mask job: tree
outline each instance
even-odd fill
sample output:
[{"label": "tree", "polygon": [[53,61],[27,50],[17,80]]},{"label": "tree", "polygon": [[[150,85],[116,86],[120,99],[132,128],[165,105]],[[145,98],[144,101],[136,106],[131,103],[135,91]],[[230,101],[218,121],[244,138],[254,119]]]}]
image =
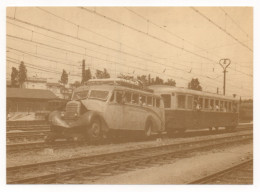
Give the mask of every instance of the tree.
[{"label": "tree", "polygon": [[125,75],[120,73],[117,77],[123,79],[130,80],[134,80],[134,77],[129,75]]},{"label": "tree", "polygon": [[18,76],[19,72],[18,71],[15,67],[12,67],[11,80],[11,87],[19,87]]},{"label": "tree", "polygon": [[65,86],[68,82],[68,74],[63,68],[63,70],[60,81],[58,81],[64,85],[65,88]]},{"label": "tree", "polygon": [[202,86],[201,88],[200,83],[198,79],[199,78],[192,78],[191,82],[188,83],[188,88],[191,89],[195,90],[202,91]]},{"label": "tree", "polygon": [[90,69],[86,69],[88,70],[84,70],[86,71],[84,72],[81,84],[83,84],[89,80],[89,79],[93,79],[92,78],[91,70]]},{"label": "tree", "polygon": [[23,83],[27,80],[27,70],[25,65],[23,61],[20,63],[18,77],[19,86],[22,87]]},{"label": "tree", "polygon": [[137,80],[141,81],[143,86],[147,86],[148,84],[148,80],[146,75],[140,75],[142,76],[137,76]]},{"label": "tree", "polygon": [[168,79],[167,82],[164,83],[165,85],[174,86],[175,88],[176,84],[175,80],[171,79]]},{"label": "tree", "polygon": [[95,74],[97,79],[103,79],[110,78],[110,75],[107,71],[105,67],[104,70],[105,71],[97,70],[96,69],[96,74]]},{"label": "tree", "polygon": [[76,81],[72,84],[70,85],[74,88],[80,87],[79,86],[82,84],[78,81]]}]

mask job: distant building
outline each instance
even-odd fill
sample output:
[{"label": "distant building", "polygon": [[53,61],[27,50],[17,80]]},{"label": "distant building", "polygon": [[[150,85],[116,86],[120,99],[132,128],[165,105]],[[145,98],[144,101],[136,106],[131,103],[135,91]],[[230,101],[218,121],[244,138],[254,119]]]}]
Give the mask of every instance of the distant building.
[{"label": "distant building", "polygon": [[23,88],[32,89],[47,89],[46,82],[47,84],[47,78],[31,77],[27,77],[27,80],[24,82],[23,87]]},{"label": "distant building", "polygon": [[59,83],[51,82],[47,82],[46,85],[46,89],[51,91],[58,97],[63,99],[64,96],[63,95],[61,92],[61,90],[63,86]]},{"label": "distant building", "polygon": [[15,88],[7,88],[7,96],[6,94],[7,102],[7,113],[20,112],[27,112],[27,113],[39,111],[46,111],[48,106],[48,101],[55,99],[57,99],[57,96],[52,92],[48,90],[39,89],[35,89]]}]

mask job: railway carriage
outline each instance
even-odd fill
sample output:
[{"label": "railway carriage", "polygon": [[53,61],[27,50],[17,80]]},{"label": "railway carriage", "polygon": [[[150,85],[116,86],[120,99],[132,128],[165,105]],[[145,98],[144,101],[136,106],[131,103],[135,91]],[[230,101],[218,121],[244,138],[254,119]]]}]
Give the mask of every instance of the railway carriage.
[{"label": "railway carriage", "polygon": [[125,131],[135,131],[146,137],[150,136],[153,132],[156,133],[164,131],[164,109],[163,102],[160,96],[153,94],[151,90],[145,89],[137,82],[133,82],[121,79],[107,79],[99,80],[89,80],[86,85],[76,88],[72,96],[72,100],[67,103],[65,111],[54,111],[49,116],[49,121],[51,125],[51,133],[47,139],[48,140],[53,140],[60,137],[77,139],[82,136],[94,141],[99,140],[111,133]]},{"label": "railway carriage", "polygon": [[178,88],[170,86],[162,85],[154,85],[149,87],[154,91],[154,93],[162,97],[164,102],[165,112],[165,128],[168,134],[172,135],[178,132],[183,132],[188,129],[196,129],[209,128],[211,131],[214,127],[216,130],[220,127],[224,127],[229,130],[233,130],[238,124],[238,100],[234,99],[235,98],[205,92],[182,88]]}]

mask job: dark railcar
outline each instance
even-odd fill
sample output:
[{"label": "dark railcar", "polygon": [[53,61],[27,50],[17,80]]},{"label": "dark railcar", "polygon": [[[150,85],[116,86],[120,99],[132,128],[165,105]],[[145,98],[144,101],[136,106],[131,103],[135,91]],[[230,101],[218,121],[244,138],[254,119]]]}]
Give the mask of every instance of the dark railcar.
[{"label": "dark railcar", "polygon": [[238,100],[230,97],[209,93],[182,88],[178,88],[170,86],[162,85],[155,85],[149,87],[154,90],[155,94],[162,96],[164,102],[165,110],[165,125],[167,133],[172,134],[179,132],[183,132],[188,129],[198,129],[209,128],[211,131],[213,128],[217,129],[220,127],[224,127],[230,130],[234,129],[238,124]]}]

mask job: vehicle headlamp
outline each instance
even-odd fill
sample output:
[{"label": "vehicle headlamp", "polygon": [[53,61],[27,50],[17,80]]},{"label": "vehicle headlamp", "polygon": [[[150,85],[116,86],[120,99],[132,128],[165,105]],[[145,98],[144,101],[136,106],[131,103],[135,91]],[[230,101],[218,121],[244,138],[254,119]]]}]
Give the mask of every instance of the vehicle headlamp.
[{"label": "vehicle headlamp", "polygon": [[62,111],[61,113],[61,117],[64,117],[65,116],[65,112]]}]

